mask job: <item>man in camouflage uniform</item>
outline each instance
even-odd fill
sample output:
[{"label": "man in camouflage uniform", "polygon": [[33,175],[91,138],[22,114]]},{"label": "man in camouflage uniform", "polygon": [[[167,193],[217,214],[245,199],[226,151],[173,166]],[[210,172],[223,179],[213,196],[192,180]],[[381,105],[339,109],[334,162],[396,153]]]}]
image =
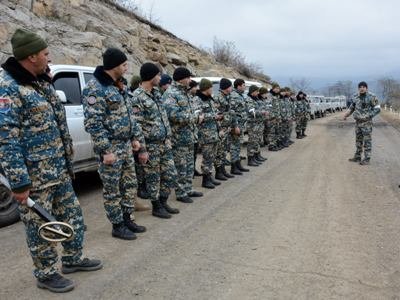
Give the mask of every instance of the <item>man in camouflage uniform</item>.
[{"label": "man in camouflage uniform", "polygon": [[288,88],[284,86],[284,88],[280,90],[280,114],[281,118],[280,137],[281,145],[284,147],[289,147],[290,121],[290,101],[288,96],[289,92]]},{"label": "man in camouflage uniform", "polygon": [[289,145],[293,144],[295,142],[291,140],[291,138],[293,130],[293,126],[295,119],[295,111],[296,107],[295,103],[296,99],[294,92],[290,89],[289,90],[289,130],[288,141]]},{"label": "man in camouflage uniform", "polygon": [[[370,163],[370,159],[372,146],[371,136],[372,132],[372,118],[379,114],[381,109],[377,97],[368,91],[368,86],[366,82],[361,82],[358,84],[359,94],[355,95],[349,108],[344,117],[345,121],[352,113],[356,123],[355,127],[356,135],[356,151],[354,157],[349,159],[349,161],[358,162],[362,165],[367,165]],[[363,149],[364,151],[364,159],[361,160]]]},{"label": "man in camouflage uniform", "polygon": [[235,175],[242,175],[242,172],[247,172],[250,170],[245,168],[241,165],[240,152],[245,128],[245,124],[247,120],[247,109],[244,92],[246,88],[244,79],[236,79],[234,82],[234,89],[231,94],[230,101],[231,107],[233,114],[233,122],[235,125],[235,127],[231,129],[231,147],[230,151],[231,155],[231,173]]},{"label": "man in camouflage uniform", "polygon": [[160,72],[157,66],[152,63],[146,63],[141,66],[140,73],[142,81],[142,85],[130,95],[135,118],[140,125],[144,136],[149,157],[148,161],[144,168],[146,187],[153,207],[152,214],[157,217],[162,218],[171,218],[171,214],[176,214],[180,211],[169,206],[167,202],[169,196],[172,188],[176,187],[176,171],[173,159],[171,141],[171,130],[164,105],[161,101],[161,95],[157,88],[160,80]]},{"label": "man in camouflage uniform", "polygon": [[192,182],[194,171],[194,163],[193,159],[194,155],[195,127],[197,123],[203,116],[195,114],[187,92],[191,78],[191,73],[187,68],[179,67],[174,72],[173,77],[173,81],[171,85],[163,95],[163,99],[172,131],[172,144],[175,166],[178,174],[177,179],[178,183],[175,189],[177,200],[184,203],[191,203],[194,201],[189,197],[195,197],[203,194],[192,190]]},{"label": "man in camouflage uniform", "polygon": [[261,146],[265,145],[265,146],[269,145],[269,136],[271,129],[271,122],[270,120],[271,116],[272,106],[270,97],[268,97],[268,89],[264,87],[261,87],[259,91],[259,98],[260,104],[262,107],[267,113],[264,119],[263,140]]},{"label": "man in camouflage uniform", "polygon": [[[194,176],[201,176],[201,174],[196,168],[197,154],[198,154],[200,150],[198,142],[198,131],[197,126],[195,126],[194,133],[194,159],[193,163],[194,167]],[[191,104],[193,104],[193,98],[195,97],[198,90],[198,84],[196,81],[192,80],[191,80],[189,84],[188,93],[189,99],[191,100]]]},{"label": "man in camouflage uniform", "polygon": [[230,95],[232,91],[232,83],[228,78],[223,78],[220,80],[219,87],[220,87],[219,92],[214,98],[215,107],[223,116],[222,120],[218,121],[219,125],[220,133],[220,140],[217,146],[215,161],[215,165],[216,173],[215,178],[219,180],[226,180],[235,176],[230,174],[225,170],[226,156],[227,152],[229,152],[230,148],[230,135],[231,129],[236,127],[236,125],[233,121],[232,111],[230,108]]},{"label": "man in camouflage uniform", "polygon": [[297,139],[301,139],[305,137],[305,132],[307,124],[308,119],[308,115],[310,111],[310,107],[308,102],[306,99],[306,95],[303,91],[299,91],[296,97],[297,101],[296,102],[295,114],[296,118],[296,137]]},{"label": "man in camouflage uniform", "polygon": [[[148,199],[149,197],[146,187],[144,176],[144,166],[139,162],[138,153],[136,152],[134,153],[135,169],[136,175],[138,188],[137,186],[137,196],[143,199]],[[140,76],[139,75],[135,75],[131,77],[129,92],[132,93],[139,87],[142,81]],[[134,203],[135,211],[145,211],[150,210],[150,207],[146,205],[139,201],[139,199],[135,199]]]},{"label": "man in camouflage uniform", "polygon": [[268,151],[278,151],[282,149],[280,145],[280,129],[281,115],[280,110],[281,112],[280,99],[280,87],[277,83],[273,83],[270,93],[271,102],[270,127],[270,133],[268,138],[269,144]]},{"label": "man in camouflage uniform", "polygon": [[128,68],[126,55],[117,48],[108,48],[103,55],[103,65],[96,68],[93,79],[89,81],[83,92],[84,125],[86,131],[90,134],[94,144],[94,150],[99,166],[98,171],[103,184],[104,207],[108,218],[113,225],[112,236],[122,239],[132,240],[136,238],[135,233],[145,232],[145,227],[136,225],[130,218],[134,210],[134,202],[137,187],[133,151],[139,151],[138,161],[143,164],[147,161],[147,154],[141,128],[133,117],[132,108],[127,98],[127,90],[122,80],[124,74]]},{"label": "man in camouflage uniform", "polygon": [[212,170],[215,158],[217,147],[219,140],[219,134],[218,121],[222,120],[223,114],[218,112],[214,105],[212,94],[212,83],[209,79],[202,78],[199,84],[199,89],[193,99],[195,110],[200,112],[198,113],[204,116],[202,122],[198,124],[198,137],[203,159],[202,160],[201,168],[203,176],[202,185],[204,188],[214,189],[216,185],[220,185],[220,182],[216,180],[212,177]]},{"label": "man in camouflage uniform", "polygon": [[29,197],[40,205],[60,221],[69,223],[74,229],[73,240],[63,242],[62,271],[68,273],[79,271],[92,271],[102,268],[102,263],[98,260],[82,259],[83,237],[83,217],[79,202],[73,190],[71,179],[73,172],[72,166],[73,150],[72,142],[67,125],[65,111],[46,73],[47,66],[50,61],[47,44],[41,37],[27,30],[17,29],[11,40],[14,57],[10,57],[2,66],[0,73],[0,157],[1,168],[10,185],[14,198],[20,203],[19,210],[25,226],[28,247],[34,264],[34,275],[37,279],[37,286],[55,292],[66,292],[74,289],[74,282],[60,275],[56,266],[58,258],[55,244],[43,240],[38,233],[39,227],[43,224],[43,220],[25,205]]},{"label": "man in camouflage uniform", "polygon": [[247,114],[247,124],[248,138],[247,151],[248,165],[256,167],[260,165],[266,159],[261,156],[260,151],[260,146],[262,138],[264,127],[264,119],[267,114],[258,98],[259,92],[259,88],[252,84],[249,88],[248,94],[246,98]]}]

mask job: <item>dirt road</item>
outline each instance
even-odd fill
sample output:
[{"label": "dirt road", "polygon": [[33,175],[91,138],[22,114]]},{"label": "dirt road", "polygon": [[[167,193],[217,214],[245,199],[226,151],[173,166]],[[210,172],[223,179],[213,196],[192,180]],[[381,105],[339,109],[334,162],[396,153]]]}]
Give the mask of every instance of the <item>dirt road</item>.
[{"label": "dirt road", "polygon": [[[170,220],[158,220],[146,212],[137,214],[138,223],[146,225],[149,231],[134,241],[122,241],[111,238],[110,227],[103,212],[100,185],[90,174],[77,180],[77,188],[88,227],[85,254],[103,259],[104,269],[94,273],[71,274],[77,285],[72,293],[60,295],[59,299],[317,299],[400,299],[400,182],[400,133],[378,117],[373,131],[373,149],[371,165],[363,166],[346,161],[354,152],[354,127],[351,119],[346,122],[340,120],[341,113],[311,122],[307,139],[298,141],[288,149],[275,153],[263,152],[269,159],[263,166],[255,168],[248,174],[233,179],[213,191],[203,190],[205,196],[191,205],[171,202],[181,209],[181,213]],[[23,227],[20,223],[0,230],[1,245],[0,254],[0,299],[55,299],[55,295],[36,288],[31,272],[31,261],[26,248]],[[195,185],[200,187],[200,181],[196,178]]]}]

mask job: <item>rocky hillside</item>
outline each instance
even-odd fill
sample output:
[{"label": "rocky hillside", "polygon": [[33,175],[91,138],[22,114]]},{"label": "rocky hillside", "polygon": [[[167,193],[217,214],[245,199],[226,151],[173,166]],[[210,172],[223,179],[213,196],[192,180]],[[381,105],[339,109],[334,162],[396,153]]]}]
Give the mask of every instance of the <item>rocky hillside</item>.
[{"label": "rocky hillside", "polygon": [[157,62],[166,72],[170,73],[178,66],[185,66],[198,76],[215,76],[242,77],[233,69],[217,63],[210,55],[157,26],[149,23],[139,17],[119,9],[107,1],[76,0],[0,0],[0,61],[3,62],[11,53],[10,38],[16,28],[23,27],[36,31],[49,42],[53,64],[75,64],[89,66],[95,66],[101,63],[101,54],[106,48],[111,46],[125,49],[130,61],[130,74],[137,74],[141,64],[147,61]]}]

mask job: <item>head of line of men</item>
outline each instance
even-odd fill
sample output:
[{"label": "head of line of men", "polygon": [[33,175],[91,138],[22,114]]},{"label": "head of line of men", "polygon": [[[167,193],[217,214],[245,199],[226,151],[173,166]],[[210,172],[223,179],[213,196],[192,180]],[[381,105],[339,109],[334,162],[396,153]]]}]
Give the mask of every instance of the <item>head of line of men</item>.
[{"label": "head of line of men", "polygon": [[37,34],[25,29],[17,29],[11,38],[11,42],[14,56],[21,66],[23,67],[36,77],[45,73],[51,60],[50,59],[50,53],[46,41]]}]

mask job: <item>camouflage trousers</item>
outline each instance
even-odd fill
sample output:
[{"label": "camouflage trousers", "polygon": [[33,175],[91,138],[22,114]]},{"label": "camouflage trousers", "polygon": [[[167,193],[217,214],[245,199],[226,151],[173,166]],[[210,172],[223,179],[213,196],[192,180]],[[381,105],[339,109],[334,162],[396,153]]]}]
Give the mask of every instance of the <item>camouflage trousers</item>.
[{"label": "camouflage trousers", "polygon": [[180,198],[185,196],[192,191],[192,181],[194,173],[194,145],[192,144],[187,146],[179,146],[173,145],[172,149],[176,171],[177,171],[177,185],[175,189],[176,196]]},{"label": "camouflage trousers", "polygon": [[138,155],[136,152],[134,155],[135,166],[135,170],[137,181],[138,186],[143,186],[145,183],[145,179],[144,166],[139,163]]},{"label": "camouflage trousers", "polygon": [[216,150],[215,163],[216,167],[220,167],[224,165],[227,159],[226,156],[227,154],[230,150],[230,129],[226,128],[226,132],[225,133],[217,144]]},{"label": "camouflage trousers", "polygon": [[253,123],[248,123],[248,137],[247,152],[247,156],[254,156],[255,154],[260,152],[260,145],[262,141],[263,129],[264,131],[263,123],[255,122],[251,122]]},{"label": "camouflage trousers", "polygon": [[370,121],[366,122],[356,122],[355,132],[356,138],[356,150],[355,157],[360,158],[361,158],[362,153],[364,149],[364,153],[365,159],[370,159],[372,146],[372,140],[371,136],[372,132],[372,123],[373,122]]},{"label": "camouflage trousers", "polygon": [[303,129],[305,131],[307,126],[307,122],[308,122],[307,116],[297,116],[296,119],[296,131],[297,133],[301,133]]},{"label": "camouflage trousers", "polygon": [[104,164],[102,159],[98,158],[99,163],[99,167],[98,171],[103,184],[103,189],[104,207],[108,218],[112,224],[117,224],[123,222],[123,213],[127,213],[132,214],[134,210],[134,202],[136,195],[137,182],[136,179],[135,166],[132,149],[130,142],[121,149],[115,152],[117,159],[112,165],[108,165]]},{"label": "camouflage trousers", "polygon": [[264,124],[263,139],[265,144],[268,145],[270,144],[270,138],[271,128],[272,126],[270,121],[265,121]]},{"label": "camouflage trousers", "polygon": [[244,130],[244,126],[240,126],[240,135],[236,135],[231,133],[230,137],[231,137],[230,153],[231,155],[231,163],[233,163],[239,161],[240,161],[241,142],[242,142],[244,134],[243,132]]},{"label": "camouflage trousers", "polygon": [[202,158],[201,168],[202,174],[207,175],[212,173],[216,152],[218,146],[218,142],[214,142],[216,143],[201,144]]},{"label": "camouflage trousers", "polygon": [[[82,211],[78,200],[73,189],[70,178],[66,178],[62,183],[37,191],[31,191],[30,198],[34,201],[39,204],[50,213],[59,221],[68,223],[74,228],[74,236],[72,240],[61,243],[63,248],[61,261],[64,263],[69,264],[77,263],[81,261],[83,242],[84,236]],[[25,226],[28,247],[33,260],[34,268],[33,275],[38,278],[44,278],[59,271],[56,266],[58,260],[58,256],[55,243],[50,243],[42,239],[38,234],[38,229],[44,222],[40,217],[25,205],[20,205],[19,208],[21,218]]]},{"label": "camouflage trousers", "polygon": [[281,140],[285,140],[289,139],[290,135],[290,121],[288,120],[282,120],[281,127],[281,132],[280,130],[281,136]]},{"label": "camouflage trousers", "polygon": [[144,168],[146,187],[151,201],[158,201],[160,196],[168,198],[172,189],[176,188],[176,184],[177,172],[175,166],[172,151],[171,141],[167,140],[165,142],[159,143],[146,143],[146,147],[149,155],[149,159]]},{"label": "camouflage trousers", "polygon": [[270,122],[270,129],[268,137],[269,143],[272,146],[276,146],[278,142],[280,139],[280,127],[278,122],[276,121],[272,121],[274,122]]}]

